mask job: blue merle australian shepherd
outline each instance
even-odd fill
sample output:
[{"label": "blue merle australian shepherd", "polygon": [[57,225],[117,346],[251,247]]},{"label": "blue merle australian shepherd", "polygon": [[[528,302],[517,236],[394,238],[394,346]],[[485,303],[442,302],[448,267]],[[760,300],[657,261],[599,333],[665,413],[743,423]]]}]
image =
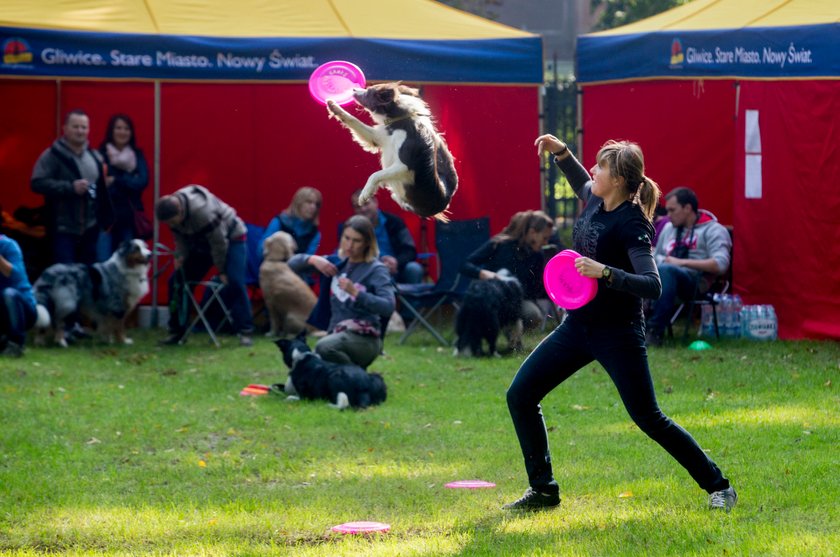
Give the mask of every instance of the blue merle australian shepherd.
[{"label": "blue merle australian shepherd", "polygon": [[136,239],[123,242],[117,250],[107,261],[91,265],[81,264],[55,264],[47,268],[35,282],[33,288],[37,304],[38,316],[36,327],[40,333],[36,341],[44,342],[44,335],[50,327],[56,344],[66,348],[65,327],[73,324],[68,322],[81,315],[96,323],[98,331],[106,341],[131,345],[132,340],[125,336],[125,318],[149,291],[148,271],[151,252],[143,240]]}]

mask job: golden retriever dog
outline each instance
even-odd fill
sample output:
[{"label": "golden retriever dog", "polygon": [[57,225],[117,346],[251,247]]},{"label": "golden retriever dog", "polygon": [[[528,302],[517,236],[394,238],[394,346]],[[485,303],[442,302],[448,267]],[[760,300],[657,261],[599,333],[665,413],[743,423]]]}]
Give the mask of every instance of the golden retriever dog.
[{"label": "golden retriever dog", "polygon": [[270,323],[270,336],[294,336],[307,329],[306,321],[317,301],[315,294],[299,275],[288,266],[287,261],[294,255],[297,248],[296,243],[292,236],[285,232],[279,231],[268,237],[263,244],[263,259],[259,273],[259,282],[269,315]]}]

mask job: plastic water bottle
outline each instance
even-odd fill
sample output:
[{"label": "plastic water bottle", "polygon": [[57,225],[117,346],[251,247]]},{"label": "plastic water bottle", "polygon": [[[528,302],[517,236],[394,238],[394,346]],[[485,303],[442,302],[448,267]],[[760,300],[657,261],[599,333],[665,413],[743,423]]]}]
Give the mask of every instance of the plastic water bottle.
[{"label": "plastic water bottle", "polygon": [[731,296],[727,294],[722,294],[719,307],[719,325],[721,336],[726,337],[731,336],[732,308],[732,300]]},{"label": "plastic water bottle", "polygon": [[701,305],[701,321],[700,336],[707,337],[714,337],[715,332],[714,327],[714,318],[712,305],[707,304]]},{"label": "plastic water bottle", "polygon": [[741,311],[743,307],[743,302],[741,298],[737,293],[732,298],[732,302],[730,322],[729,336],[737,338],[741,336]]}]

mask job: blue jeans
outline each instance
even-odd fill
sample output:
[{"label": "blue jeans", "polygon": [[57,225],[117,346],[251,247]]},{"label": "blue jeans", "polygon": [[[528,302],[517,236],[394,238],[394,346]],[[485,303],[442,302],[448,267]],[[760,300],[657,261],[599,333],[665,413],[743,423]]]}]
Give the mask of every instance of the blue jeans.
[{"label": "blue jeans", "polygon": [[133,239],[133,223],[129,223],[129,227],[121,226],[115,224],[110,231],[100,231],[97,244],[97,260],[101,262],[107,261],[116,250],[124,241]]},{"label": "blue jeans", "polygon": [[58,232],[52,234],[53,263],[63,263],[68,264],[77,263],[92,264],[97,261],[97,246],[99,234],[99,228],[95,226],[86,230],[81,236],[73,234]]},{"label": "blue jeans", "polygon": [[666,328],[675,310],[677,299],[689,300],[694,296],[699,276],[697,272],[679,266],[668,264],[662,264],[658,266],[662,289],[660,297],[653,305],[653,311],[648,321],[649,328],[660,335]]},{"label": "blue jeans", "polygon": [[598,361],[605,369],[616,387],[628,414],[644,433],[658,443],[685,468],[696,482],[709,493],[729,487],[729,483],[715,464],[704,452],[689,433],[661,412],[656,399],[647,359],[644,324],[640,322],[617,323],[609,326],[584,324],[569,315],[566,320],[544,339],[524,361],[507,391],[507,402],[524,458],[530,485],[541,492],[557,492],[559,487],[553,476],[547,434],[540,403],[547,394],[578,370],[593,361]]},{"label": "blue jeans", "polygon": [[0,334],[6,335],[9,340],[21,346],[24,344],[26,331],[34,325],[36,318],[36,312],[35,307],[30,305],[18,290],[9,287],[2,290],[2,303],[0,303]]},{"label": "blue jeans", "polygon": [[[242,241],[230,241],[228,249],[224,273],[227,277],[228,282],[220,294],[230,309],[234,330],[240,334],[250,334],[253,329],[251,305],[248,296],[245,280],[247,257],[246,243]],[[184,281],[193,282],[202,280],[207,272],[214,265],[210,253],[190,253],[183,263],[183,273],[177,271],[170,276],[169,283],[169,298],[170,308],[176,307],[176,311],[170,310],[169,330],[173,333],[183,333],[188,323],[184,322],[179,316],[189,309],[180,306],[188,301],[183,296],[176,300],[177,303],[173,306],[173,296],[182,286]],[[182,283],[176,286],[176,282]]]}]

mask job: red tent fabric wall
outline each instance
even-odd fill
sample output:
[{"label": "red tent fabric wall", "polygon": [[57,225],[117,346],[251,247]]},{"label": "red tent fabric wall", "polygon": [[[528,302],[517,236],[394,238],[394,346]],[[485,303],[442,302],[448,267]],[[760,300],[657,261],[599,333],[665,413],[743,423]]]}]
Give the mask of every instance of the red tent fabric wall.
[{"label": "red tent fabric wall", "polygon": [[732,81],[678,81],[657,80],[583,86],[583,143],[584,165],[594,165],[596,152],[609,139],[623,139],[635,141],[641,146],[645,156],[646,173],[660,185],[664,193],[680,186],[688,186],[697,193],[702,208],[710,210],[725,224],[733,223],[732,182],[733,178],[735,93]]},{"label": "red tent fabric wall", "polygon": [[[837,180],[840,175],[840,82],[833,80],[742,82],[741,87],[736,139],[734,203],[735,207],[735,291],[742,295],[747,304],[774,304],[779,320],[779,335],[785,338],[840,338],[840,243],[840,197]],[[745,194],[745,113],[749,110],[758,111],[761,147],[762,194],[760,198],[747,198]]]},{"label": "red tent fabric wall", "polygon": [[[368,175],[378,168],[378,157],[362,150],[336,120],[328,118],[326,108],[312,100],[305,84],[233,83],[162,83],[161,88],[161,195],[192,182],[205,185],[236,209],[245,222],[264,226],[275,214],[287,207],[296,188],[313,185],[325,196],[321,216],[322,243],[320,252],[328,253],[336,248],[338,224],[352,214],[350,193],[363,186]],[[533,139],[539,134],[538,94],[534,86],[425,85],[422,90],[455,157],[461,185],[450,208],[450,219],[465,219],[489,215],[493,232],[501,230],[515,211],[541,208],[539,159],[533,149]],[[147,82],[66,81],[0,80],[0,103],[8,109],[0,139],[0,181],[3,185],[0,203],[8,213],[21,205],[38,206],[43,199],[29,190],[29,180],[36,157],[56,138],[56,120],[70,109],[81,108],[90,113],[92,145],[99,146],[109,117],[116,112],[127,112],[135,122],[138,146],[145,151],[153,173],[154,105],[154,84]],[[378,195],[382,208],[403,215],[420,248],[434,246],[433,225],[428,225],[429,238],[421,238],[421,219],[396,207],[386,191]],[[153,194],[151,183],[144,196],[147,213],[151,215]],[[164,226],[160,236],[166,244],[171,240]]]}]

